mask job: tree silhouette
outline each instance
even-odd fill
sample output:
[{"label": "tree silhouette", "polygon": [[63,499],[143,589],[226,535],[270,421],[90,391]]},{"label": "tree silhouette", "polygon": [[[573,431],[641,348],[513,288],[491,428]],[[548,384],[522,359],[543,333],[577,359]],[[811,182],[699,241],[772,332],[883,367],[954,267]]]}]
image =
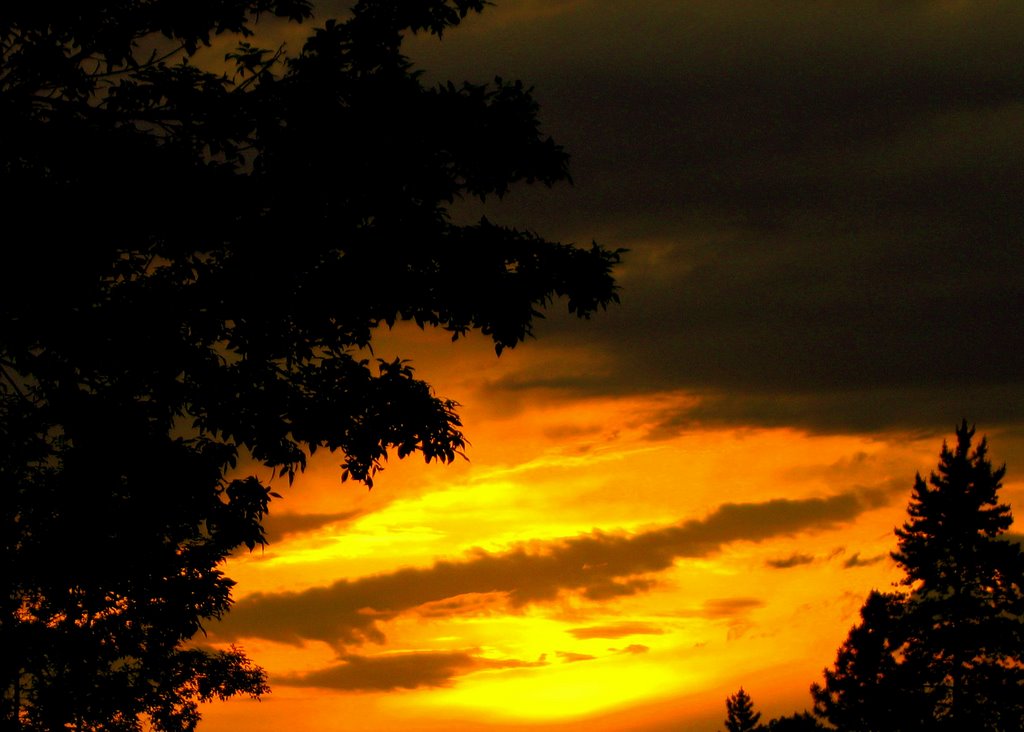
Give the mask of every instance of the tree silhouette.
[{"label": "tree silhouette", "polygon": [[932,473],[927,483],[918,475],[908,511],[910,518],[897,532],[899,549],[891,555],[906,574],[903,584],[911,590],[904,603],[903,622],[906,633],[904,663],[923,689],[937,729],[1007,730],[1024,728],[1024,644],[1024,559],[1019,546],[998,537],[1013,523],[1009,505],[999,503],[997,494],[1006,468],[992,469],[984,437],[972,452],[971,443],[975,431],[964,421],[957,431],[957,444],[952,451],[944,444],[937,473]]},{"label": "tree silhouette", "polygon": [[[611,272],[620,252],[562,244],[488,221],[456,226],[449,210],[459,198],[505,194],[515,182],[552,184],[568,178],[566,154],[540,128],[531,92],[518,81],[426,87],[400,47],[407,32],[443,33],[486,4],[481,0],[360,0],[344,18],[326,20],[293,55],[284,47],[260,48],[255,30],[312,17],[309,0],[230,0],[183,4],[174,0],[103,0],[87,3],[4,3],[0,10],[3,65],[0,70],[0,170],[7,232],[0,304],[0,523],[0,727],[27,730],[89,730],[193,730],[199,700],[266,691],[264,674],[238,650],[216,651],[189,642],[208,620],[229,610],[231,583],[219,566],[232,549],[264,543],[262,520],[275,494],[257,477],[225,478],[243,459],[291,479],[318,448],[340,453],[343,475],[369,483],[390,454],[451,462],[464,446],[455,402],[437,397],[404,361],[372,363],[365,355],[377,328],[405,321],[446,330],[454,339],[476,330],[492,339],[498,353],[531,335],[533,319],[558,296],[581,318],[617,300]],[[235,44],[222,61],[209,47]]]},{"label": "tree silhouette", "polygon": [[937,473],[932,473],[926,483],[918,474],[908,509],[909,520],[897,530],[898,548],[892,555],[905,574],[902,591],[888,596],[873,592],[862,610],[863,623],[853,629],[839,652],[834,670],[825,672],[825,686],[812,686],[818,713],[843,730],[986,730],[991,732],[1024,729],[1024,556],[1019,545],[1000,538],[1013,521],[1009,506],[998,502],[998,492],[1006,468],[992,469],[985,438],[972,450],[974,431],[965,421],[956,429],[957,443],[954,450],[943,444]]},{"label": "tree silhouette", "polygon": [[741,686],[737,693],[726,698],[727,716],[725,723],[727,732],[751,732],[760,729],[759,722],[761,716],[760,712],[754,711],[754,705],[750,697]]},{"label": "tree silhouette", "polygon": [[896,655],[903,645],[901,621],[902,596],[872,591],[860,611],[862,622],[851,629],[847,639],[838,651],[834,668],[824,670],[825,686],[813,684],[810,691],[815,701],[815,713],[839,729],[851,732],[894,732],[913,729],[923,718],[919,697],[912,679],[903,679],[906,670],[898,663]]},{"label": "tree silhouette", "polygon": [[768,732],[816,732],[830,729],[823,725],[813,716],[806,712],[801,712],[790,715],[784,715],[780,717],[771,719],[763,728]]}]

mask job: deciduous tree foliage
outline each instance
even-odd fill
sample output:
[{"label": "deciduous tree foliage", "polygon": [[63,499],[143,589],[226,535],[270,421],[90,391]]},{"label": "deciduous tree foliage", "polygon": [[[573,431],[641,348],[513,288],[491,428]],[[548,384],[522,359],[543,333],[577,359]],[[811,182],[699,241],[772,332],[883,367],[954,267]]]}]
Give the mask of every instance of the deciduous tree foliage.
[{"label": "deciduous tree foliage", "polygon": [[436,396],[405,362],[373,363],[364,356],[376,329],[402,321],[444,329],[455,338],[474,330],[492,338],[498,353],[530,336],[532,322],[554,298],[565,297],[570,311],[584,317],[616,300],[612,271],[619,252],[549,242],[534,234],[490,223],[455,226],[448,210],[459,198],[505,194],[515,182],[554,183],[568,178],[566,153],[540,131],[536,103],[518,81],[426,87],[400,47],[407,32],[442,33],[485,5],[482,0],[362,0],[343,18],[323,21],[298,50],[260,47],[254,30],[312,18],[309,0],[100,0],[16,0],[0,4],[0,188],[4,193],[5,260],[0,272],[0,585],[0,727],[30,730],[137,730],[146,719],[158,730],[193,729],[199,700],[265,692],[265,677],[239,650],[215,651],[188,644],[207,620],[228,611],[231,583],[219,566],[233,548],[263,544],[262,519],[274,494],[256,477],[225,478],[243,456],[291,478],[318,447],[339,452],[343,474],[368,483],[390,454],[450,462],[464,446],[455,403]]},{"label": "deciduous tree foliage", "polygon": [[972,450],[973,429],[964,421],[956,431],[957,442],[953,450],[944,444],[937,471],[926,481],[917,475],[908,512],[910,519],[897,530],[898,548],[892,556],[904,571],[903,591],[885,595],[873,592],[862,610],[862,623],[853,629],[839,652],[834,670],[825,672],[825,685],[812,687],[817,713],[842,730],[983,730],[992,732],[1024,729],[1024,556],[1019,545],[1001,537],[1013,521],[1009,506],[999,502],[998,493],[1006,468],[992,469],[984,438]]}]

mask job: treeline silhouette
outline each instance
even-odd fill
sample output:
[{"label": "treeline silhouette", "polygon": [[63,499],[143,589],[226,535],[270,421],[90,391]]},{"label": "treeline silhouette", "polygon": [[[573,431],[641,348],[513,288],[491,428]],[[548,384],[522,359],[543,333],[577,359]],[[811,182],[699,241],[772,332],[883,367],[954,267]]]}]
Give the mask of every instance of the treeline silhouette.
[{"label": "treeline silhouette", "polygon": [[1024,555],[1019,544],[1003,537],[1012,522],[1010,506],[998,500],[1005,467],[993,469],[984,437],[972,450],[973,429],[964,420],[956,430],[956,446],[943,445],[937,468],[926,481],[917,474],[908,508],[908,520],[896,531],[897,549],[890,554],[905,575],[892,592],[871,591],[860,612],[861,622],[852,628],[839,650],[833,667],[824,671],[824,683],[812,683],[813,715],[806,712],[761,723],[750,696],[743,688],[726,700],[728,732],[833,729],[849,732],[1018,732],[1024,729]]},{"label": "treeline silhouette", "polygon": [[[404,320],[457,338],[476,330],[500,352],[531,336],[534,319],[558,297],[582,318],[618,300],[612,272],[620,252],[565,244],[485,220],[456,225],[449,209],[458,199],[501,196],[518,183],[567,181],[567,154],[541,130],[531,90],[517,81],[427,87],[402,51],[403,36],[417,31],[439,36],[488,4],[481,0],[361,0],[340,18],[324,18],[297,50],[257,45],[286,23],[312,19],[311,0],[0,2],[0,189],[5,247],[0,281],[0,730],[183,732],[195,728],[202,700],[266,692],[266,675],[238,649],[215,651],[201,644],[204,623],[229,611],[232,582],[220,568],[233,549],[266,543],[262,523],[274,497],[267,474],[292,479],[316,450],[338,451],[341,477],[370,483],[389,456],[454,461],[465,445],[455,402],[436,396],[404,361],[375,362],[365,356],[377,330]],[[226,477],[241,464],[257,466],[260,476]]]}]

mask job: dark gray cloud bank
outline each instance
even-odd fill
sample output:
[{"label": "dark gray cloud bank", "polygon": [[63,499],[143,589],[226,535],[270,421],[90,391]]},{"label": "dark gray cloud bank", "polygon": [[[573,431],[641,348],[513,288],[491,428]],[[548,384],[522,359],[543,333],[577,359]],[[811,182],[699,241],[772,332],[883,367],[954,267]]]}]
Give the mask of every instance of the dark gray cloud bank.
[{"label": "dark gray cloud bank", "polygon": [[498,5],[449,34],[442,43],[415,41],[409,49],[436,76],[487,80],[490,71],[534,83],[547,130],[573,154],[575,187],[521,190],[487,211],[496,220],[528,226],[552,237],[631,248],[622,276],[623,304],[587,327],[552,317],[534,350],[550,343],[588,345],[602,360],[518,375],[491,386],[512,391],[544,389],[555,395],[640,393],[680,389],[702,395],[701,404],[664,415],[666,432],[700,424],[793,425],[817,431],[901,429],[947,431],[964,415],[984,428],[1020,424],[1024,392],[1024,263],[1024,3],[1013,0],[877,2],[873,0],[713,3],[586,1],[540,5],[519,0],[499,0]]}]

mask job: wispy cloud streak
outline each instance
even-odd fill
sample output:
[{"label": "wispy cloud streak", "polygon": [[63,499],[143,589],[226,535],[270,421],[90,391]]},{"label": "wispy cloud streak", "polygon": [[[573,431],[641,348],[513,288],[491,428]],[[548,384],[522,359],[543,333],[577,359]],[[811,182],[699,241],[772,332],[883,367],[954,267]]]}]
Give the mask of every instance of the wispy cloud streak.
[{"label": "wispy cloud streak", "polygon": [[[476,549],[458,560],[441,560],[428,567],[403,569],[291,593],[253,594],[238,603],[226,621],[215,630],[222,638],[257,637],[294,644],[313,639],[341,647],[385,641],[381,623],[426,606],[433,617],[448,608],[453,616],[461,614],[462,602],[445,602],[471,594],[496,596],[511,609],[554,600],[562,593],[575,592],[589,599],[602,600],[645,592],[655,585],[655,575],[672,567],[678,559],[708,557],[726,544],[737,541],[760,542],[773,537],[827,528],[849,521],[876,503],[870,494],[850,492],[827,497],[796,500],[778,499],[758,503],[724,504],[704,518],[632,534],[597,531],[556,541],[524,543],[498,554]],[[469,604],[478,610],[479,601]]]}]

